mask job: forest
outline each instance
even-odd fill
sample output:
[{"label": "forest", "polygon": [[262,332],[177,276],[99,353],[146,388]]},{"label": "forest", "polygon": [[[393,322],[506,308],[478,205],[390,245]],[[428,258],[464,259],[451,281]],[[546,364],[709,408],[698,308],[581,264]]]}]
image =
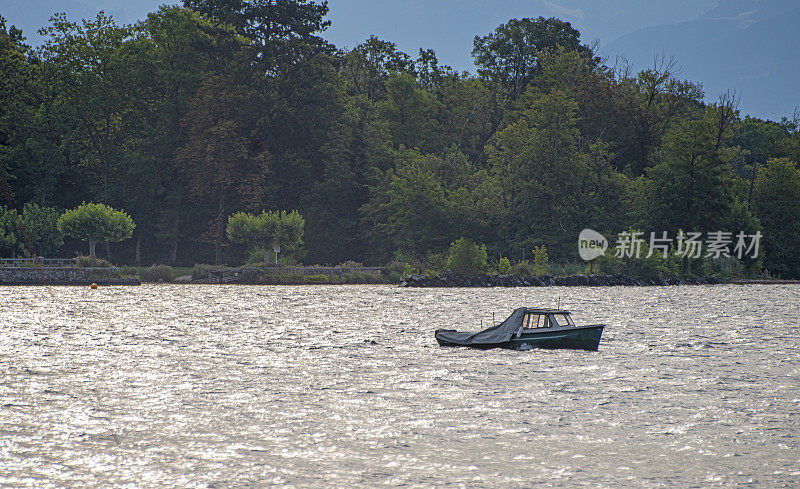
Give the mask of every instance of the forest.
[{"label": "forest", "polygon": [[[701,82],[680,78],[679,60],[659,56],[644,70],[634,72],[624,59],[606,60],[568,23],[555,18],[515,18],[474,37],[475,73],[453,71],[430,50],[404,54],[390,41],[372,37],[352,49],[340,49],[321,38],[328,25],[328,3],[305,0],[184,0],[182,6],[163,6],[135,25],[119,25],[105,13],[77,22],[57,13],[41,31],[47,41],[35,48],[26,44],[23,31],[0,21],[0,256],[37,255],[71,257],[86,250],[83,242],[55,235],[58,215],[83,203],[101,203],[129,214],[136,226],[128,240],[98,244],[98,254],[120,264],[242,264],[254,250],[227,237],[228,218],[238,213],[298,212],[304,222],[302,251],[289,258],[308,264],[335,264],[350,261],[379,266],[393,261],[436,267],[460,237],[484,245],[489,261],[533,259],[533,250],[546,248],[550,261],[578,263],[577,235],[587,227],[612,238],[626,229],[675,235],[682,231],[762,233],[759,259],[732,258],[724,263],[743,274],[800,279],[800,112],[776,122],[739,114],[737,92],[705,93]],[[25,217],[29,239],[20,239],[12,214]]]}]

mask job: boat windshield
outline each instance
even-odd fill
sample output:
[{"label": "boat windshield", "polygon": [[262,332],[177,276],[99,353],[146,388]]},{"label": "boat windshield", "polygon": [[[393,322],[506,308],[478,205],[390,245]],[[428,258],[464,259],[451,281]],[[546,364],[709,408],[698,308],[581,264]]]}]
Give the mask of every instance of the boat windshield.
[{"label": "boat windshield", "polygon": [[552,314],[551,317],[556,324],[561,327],[574,326],[574,324],[571,318],[568,314]]}]

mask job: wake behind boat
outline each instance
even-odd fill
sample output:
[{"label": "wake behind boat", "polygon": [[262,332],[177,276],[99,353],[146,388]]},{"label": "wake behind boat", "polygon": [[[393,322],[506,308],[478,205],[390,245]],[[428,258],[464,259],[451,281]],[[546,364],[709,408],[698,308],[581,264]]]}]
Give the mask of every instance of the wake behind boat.
[{"label": "wake behind boat", "polygon": [[576,326],[567,310],[523,307],[516,309],[504,322],[479,332],[459,332],[455,330],[441,329],[435,331],[436,339],[440,346],[464,346],[484,349],[500,347],[521,350],[535,348],[597,350],[603,329],[605,325],[599,324],[584,326]]}]

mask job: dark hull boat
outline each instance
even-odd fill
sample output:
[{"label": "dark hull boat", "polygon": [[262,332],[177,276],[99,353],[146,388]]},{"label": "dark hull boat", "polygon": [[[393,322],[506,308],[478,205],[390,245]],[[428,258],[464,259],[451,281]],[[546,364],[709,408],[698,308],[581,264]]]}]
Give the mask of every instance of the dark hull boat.
[{"label": "dark hull boat", "polygon": [[518,308],[505,322],[479,332],[473,333],[441,329],[435,332],[436,341],[442,346],[464,346],[483,349],[496,348],[507,348],[521,350],[536,348],[597,350],[604,327],[603,324],[584,326],[575,326],[568,311],[553,309]]}]

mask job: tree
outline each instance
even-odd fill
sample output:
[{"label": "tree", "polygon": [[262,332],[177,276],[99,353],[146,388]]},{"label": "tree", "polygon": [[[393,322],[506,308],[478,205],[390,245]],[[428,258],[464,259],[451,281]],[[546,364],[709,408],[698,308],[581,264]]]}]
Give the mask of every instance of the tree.
[{"label": "tree", "polygon": [[492,145],[487,148],[487,154],[494,178],[498,181],[505,214],[504,225],[506,236],[516,250],[546,243],[555,256],[563,259],[574,250],[572,238],[586,225],[583,214],[586,208],[583,187],[587,181],[588,170],[578,151],[578,132],[575,118],[576,102],[560,90],[545,95],[530,91],[520,100],[525,107],[520,118],[496,134]]},{"label": "tree", "polygon": [[105,203],[109,203],[115,166],[130,135],[130,127],[137,115],[133,109],[136,99],[136,86],[130,72],[131,65],[126,62],[124,51],[134,32],[130,26],[117,26],[111,17],[100,11],[94,20],[84,20],[79,24],[68,21],[65,14],[57,14],[51,20],[52,25],[39,31],[49,37],[39,51],[44,61],[54,68],[54,80],[64,98],[75,103],[66,105],[70,110],[68,118],[77,122],[70,137],[74,146],[82,153],[84,162],[91,169],[100,172],[100,185],[97,193]]},{"label": "tree", "polygon": [[415,151],[409,150],[397,156],[399,160],[394,170],[389,170],[380,183],[372,188],[370,202],[362,208],[362,212],[376,234],[373,238],[377,241],[388,240],[391,249],[421,257],[429,251],[441,252],[450,240],[450,224],[448,216],[448,205],[445,190],[430,167],[432,163]]},{"label": "tree", "polygon": [[696,231],[715,231],[724,229],[733,201],[730,167],[715,148],[715,128],[703,120],[682,122],[666,134],[660,153],[660,162],[648,171],[649,178],[646,205],[641,223],[645,229],[675,232],[681,229]]},{"label": "tree", "polygon": [[264,211],[260,214],[254,214],[239,212],[229,217],[226,231],[229,241],[251,245],[259,245],[263,248],[265,264],[269,262],[269,256],[270,248],[276,246],[280,247],[282,253],[292,256],[296,254],[302,245],[302,239],[305,221],[297,211],[286,212],[286,211]]},{"label": "tree", "polygon": [[580,33],[568,23],[555,18],[547,19],[540,17],[536,19],[525,18],[509,20],[507,24],[502,24],[492,33],[483,37],[475,36],[473,54],[479,75],[501,85],[515,102],[524,92],[530,82],[539,71],[539,60],[543,51],[561,48],[567,51],[579,50],[589,52],[588,48],[580,44]]},{"label": "tree", "polygon": [[448,252],[447,263],[448,269],[455,272],[473,274],[480,273],[486,268],[487,254],[485,245],[478,245],[469,239],[462,237],[451,244]]},{"label": "tree", "polygon": [[266,151],[249,139],[238,115],[245,101],[239,88],[221,76],[211,74],[206,77],[196,95],[190,103],[190,107],[182,122],[188,134],[187,142],[176,152],[175,162],[188,178],[192,197],[205,208],[211,210],[213,217],[208,223],[206,239],[215,243],[215,264],[220,265],[222,261],[222,247],[225,235],[228,207],[236,197],[244,197],[248,207],[256,207],[260,202],[260,191],[266,171],[267,155]]},{"label": "tree", "polygon": [[16,256],[16,252],[18,241],[18,230],[17,221],[18,217],[15,210],[7,209],[0,205],[0,250],[9,250],[12,256]]},{"label": "tree", "polygon": [[396,44],[383,40],[371,35],[367,40],[342,56],[342,66],[341,70],[349,96],[364,95],[373,102],[383,99],[386,94],[386,82],[392,75],[403,74],[413,75],[413,62],[409,55],[397,49]]},{"label": "tree", "polygon": [[753,195],[753,206],[757,216],[763,226],[763,235],[764,265],[770,271],[784,278],[800,278],[800,226],[800,171],[788,158],[771,159],[758,172]]},{"label": "tree", "polygon": [[235,28],[238,34],[254,41],[257,52],[257,60],[266,73],[276,76],[280,75],[283,69],[310,55],[332,51],[332,47],[316,34],[323,31],[330,25],[330,21],[323,20],[328,11],[327,1],[317,3],[312,0],[183,0],[184,6]]},{"label": "tree", "polygon": [[98,241],[111,242],[118,242],[130,238],[135,227],[133,220],[125,213],[104,204],[94,203],[84,203],[75,208],[66,211],[58,218],[57,227],[64,235],[71,236],[84,241],[88,241],[91,258],[96,258],[95,248]]},{"label": "tree", "polygon": [[386,84],[388,97],[384,105],[387,121],[389,122],[395,144],[403,144],[407,147],[421,147],[430,125],[430,107],[431,103],[429,94],[418,87],[417,82],[413,77],[406,75],[397,75],[390,78]]},{"label": "tree", "polygon": [[23,252],[33,254],[37,256],[50,256],[57,252],[59,248],[63,245],[63,236],[57,225],[59,217],[59,213],[56,209],[49,207],[41,207],[33,202],[29,202],[24,205],[21,215],[21,222],[24,227],[29,242],[24,244],[32,246],[32,250],[23,249]]}]

